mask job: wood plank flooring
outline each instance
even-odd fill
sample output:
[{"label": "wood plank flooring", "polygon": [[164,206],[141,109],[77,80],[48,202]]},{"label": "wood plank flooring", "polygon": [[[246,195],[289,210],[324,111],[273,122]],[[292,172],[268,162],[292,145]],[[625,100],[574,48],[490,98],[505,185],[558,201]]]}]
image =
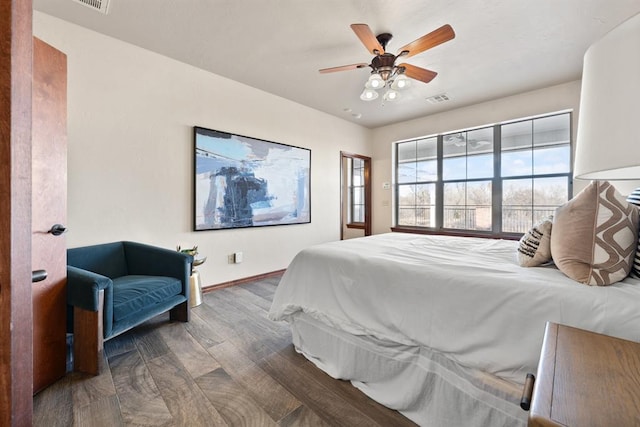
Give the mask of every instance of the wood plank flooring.
[{"label": "wood plank flooring", "polygon": [[293,350],[289,328],[285,323],[269,321],[267,314],[280,277],[270,277],[262,280],[222,289],[205,294],[201,305],[192,309],[190,323],[170,322],[168,314],[159,316],[124,334],[106,342],[102,373],[94,377],[76,373],[70,374],[34,397],[34,426],[41,426],[351,426],[415,426],[400,414],[374,402],[347,382],[333,379]]}]

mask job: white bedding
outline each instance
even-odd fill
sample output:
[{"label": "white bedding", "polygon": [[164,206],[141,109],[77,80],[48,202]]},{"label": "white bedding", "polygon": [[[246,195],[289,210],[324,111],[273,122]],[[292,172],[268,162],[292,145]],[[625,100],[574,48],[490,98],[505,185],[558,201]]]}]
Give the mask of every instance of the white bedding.
[{"label": "white bedding", "polygon": [[640,281],[631,278],[608,287],[591,287],[574,282],[553,267],[522,268],[515,261],[516,241],[391,233],[314,246],[299,253],[288,268],[277,289],[269,316],[275,320],[287,320],[291,315],[302,312],[331,327],[355,335],[371,336],[377,339],[413,346],[426,347],[465,367],[489,373],[521,386],[528,372],[536,372],[545,323],[552,321],[640,342]]},{"label": "white bedding", "polygon": [[519,407],[522,388],[479,371],[462,367],[444,356],[425,347],[407,346],[377,340],[371,337],[351,335],[328,326],[300,312],[291,316],[292,337],[295,348],[314,364],[334,378],[351,380],[353,385],[374,400],[390,408],[397,410],[420,426],[431,427],[450,427],[454,426],[475,427],[526,427],[528,414]]}]

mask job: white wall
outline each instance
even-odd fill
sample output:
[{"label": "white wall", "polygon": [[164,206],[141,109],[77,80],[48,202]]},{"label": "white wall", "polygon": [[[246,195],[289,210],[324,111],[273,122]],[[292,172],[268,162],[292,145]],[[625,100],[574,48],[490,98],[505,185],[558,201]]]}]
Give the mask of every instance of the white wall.
[{"label": "white wall", "polygon": [[[374,142],[372,176],[373,193],[372,198],[374,215],[373,234],[389,232],[392,225],[393,200],[392,189],[383,189],[383,183],[387,182],[392,183],[392,144],[397,141],[494,123],[563,110],[573,110],[572,137],[575,141],[580,95],[580,80],[568,83],[486,102],[375,129],[372,136]],[[574,183],[574,194],[584,186],[585,182],[577,180]]]},{"label": "white wall", "polygon": [[[34,12],[34,35],[66,53],[68,59],[68,246],[72,247],[118,240],[132,240],[173,248],[177,245],[197,245],[208,260],[199,268],[205,285],[215,284],[285,268],[299,250],[316,243],[339,239],[340,225],[340,150],[371,156],[370,130],[286,100],[38,12]],[[192,232],[193,168],[193,125],[230,132],[312,149],[312,224],[196,232]],[[227,265],[227,256],[236,251],[244,251],[244,263]]]}]

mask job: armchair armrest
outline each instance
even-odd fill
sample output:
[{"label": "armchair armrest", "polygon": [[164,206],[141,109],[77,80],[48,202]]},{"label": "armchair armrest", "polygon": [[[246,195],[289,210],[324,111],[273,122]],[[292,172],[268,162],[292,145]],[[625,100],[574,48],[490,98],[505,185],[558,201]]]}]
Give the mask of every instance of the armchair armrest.
[{"label": "armchair armrest", "polygon": [[99,307],[99,290],[105,290],[105,301],[112,298],[112,280],[108,277],[72,266],[67,266],[67,301],[69,305],[91,311],[98,311]]},{"label": "armchair armrest", "polygon": [[189,285],[189,279],[193,257],[190,255],[176,251],[135,242],[123,242],[125,251],[125,255],[129,274],[136,275],[144,275],[174,277],[182,281],[183,287],[183,293],[188,299]]}]

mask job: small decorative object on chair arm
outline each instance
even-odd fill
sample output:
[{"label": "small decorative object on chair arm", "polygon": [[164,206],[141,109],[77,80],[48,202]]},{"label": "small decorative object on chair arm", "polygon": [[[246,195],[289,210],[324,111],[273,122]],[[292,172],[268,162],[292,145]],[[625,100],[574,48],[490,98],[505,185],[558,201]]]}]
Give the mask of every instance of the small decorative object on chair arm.
[{"label": "small decorative object on chair arm", "polygon": [[206,261],[206,257],[198,258],[198,247],[194,246],[191,248],[182,249],[181,246],[177,246],[177,251],[193,256],[193,260],[190,281],[190,306],[193,307],[199,306],[202,302],[202,289],[200,273],[194,268],[201,265]]}]

